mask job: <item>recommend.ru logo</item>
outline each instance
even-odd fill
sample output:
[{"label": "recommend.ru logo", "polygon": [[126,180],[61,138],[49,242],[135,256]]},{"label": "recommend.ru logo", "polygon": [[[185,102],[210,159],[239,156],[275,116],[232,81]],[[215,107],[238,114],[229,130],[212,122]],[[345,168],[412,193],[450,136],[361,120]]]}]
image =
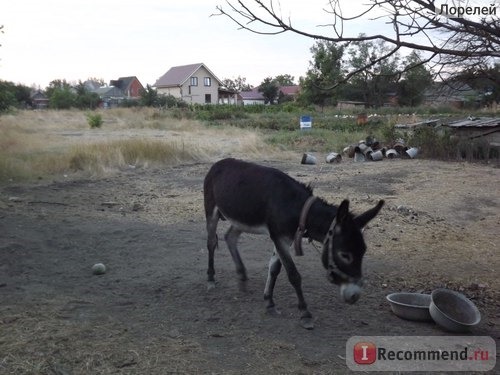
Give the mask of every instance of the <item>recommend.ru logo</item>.
[{"label": "recommend.ru logo", "polygon": [[346,346],[346,363],[351,370],[358,371],[488,371],[494,369],[496,362],[496,342],[490,337],[484,336],[356,336],[348,340]]}]

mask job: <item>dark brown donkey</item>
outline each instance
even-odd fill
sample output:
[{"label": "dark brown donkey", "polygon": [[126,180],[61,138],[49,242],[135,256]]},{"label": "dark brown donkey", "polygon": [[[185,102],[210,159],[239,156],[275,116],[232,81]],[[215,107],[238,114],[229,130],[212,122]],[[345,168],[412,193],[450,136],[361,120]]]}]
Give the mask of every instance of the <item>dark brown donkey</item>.
[{"label": "dark brown donkey", "polygon": [[217,230],[218,219],[227,220],[232,224],[225,235],[226,242],[236,266],[236,270],[241,280],[247,280],[246,270],[237,248],[237,240],[242,233],[268,234],[274,243],[275,248],[269,264],[269,271],[264,293],[268,311],[272,313],[276,312],[273,297],[273,292],[277,277],[283,265],[298,297],[298,307],[301,313],[300,321],[302,326],[309,329],[313,328],[313,321],[302,292],[301,277],[289,252],[294,241],[297,255],[301,255],[301,246],[302,236],[317,241],[323,242],[322,263],[327,272],[328,279],[333,283],[341,286],[341,295],[345,302],[353,303],[359,298],[362,281],[362,261],[366,248],[361,229],[377,215],[384,203],[381,199],[375,207],[356,217],[349,212],[349,201],[345,200],[338,206],[331,205],[314,196],[311,188],[295,180],[286,174],[276,169],[234,159],[224,159],[214,164],[204,179],[204,200],[208,237],[207,241],[208,255],[208,277],[209,287],[215,286],[214,277],[214,253],[218,243]]}]

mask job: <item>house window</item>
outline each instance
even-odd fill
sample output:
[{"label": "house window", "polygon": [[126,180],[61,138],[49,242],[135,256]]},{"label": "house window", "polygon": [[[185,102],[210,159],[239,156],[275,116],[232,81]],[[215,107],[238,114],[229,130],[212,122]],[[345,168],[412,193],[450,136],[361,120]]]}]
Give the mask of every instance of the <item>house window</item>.
[{"label": "house window", "polygon": [[193,86],[198,86],[198,78],[196,77],[191,77],[190,81],[190,85]]},{"label": "house window", "polygon": [[204,86],[211,86],[211,78],[209,77],[205,77],[204,80]]},{"label": "house window", "polygon": [[211,94],[205,94],[205,103],[207,104],[211,104]]}]

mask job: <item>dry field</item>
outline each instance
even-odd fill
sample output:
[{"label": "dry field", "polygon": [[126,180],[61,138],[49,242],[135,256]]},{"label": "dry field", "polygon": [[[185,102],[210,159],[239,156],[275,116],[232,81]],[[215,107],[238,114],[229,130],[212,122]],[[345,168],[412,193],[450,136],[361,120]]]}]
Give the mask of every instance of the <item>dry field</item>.
[{"label": "dry field", "polygon": [[74,177],[102,176],[123,169],[156,165],[169,165],[187,161],[201,161],[214,160],[228,154],[252,155],[264,151],[271,154],[277,151],[264,144],[258,132],[229,127],[225,128],[208,128],[194,120],[178,120],[152,109],[114,109],[101,112],[104,122],[100,129],[90,129],[84,111],[24,111],[11,115],[0,116],[0,182],[7,181],[31,180],[48,176],[74,175]]},{"label": "dry field", "polygon": [[[195,122],[181,123],[142,112],[105,112],[103,129],[90,130],[83,115],[76,112],[36,112],[0,117],[0,159],[7,165],[26,168],[23,175],[14,175],[0,184],[0,374],[166,374],[170,373],[265,374],[330,374],[349,373],[345,363],[345,342],[353,335],[450,335],[433,324],[403,321],[392,314],[384,297],[394,291],[429,291],[440,286],[458,290],[474,300],[482,314],[482,322],[470,334],[490,336],[500,343],[500,259],[498,242],[500,169],[486,165],[424,160],[399,160],[357,164],[347,159],[339,164],[301,165],[299,152],[279,152],[266,146],[258,132],[238,129],[209,129]],[[243,158],[280,168],[302,182],[312,182],[316,194],[334,203],[349,197],[353,212],[361,212],[382,197],[388,204],[364,232],[368,250],[363,267],[368,283],[359,302],[349,307],[340,301],[338,289],[327,282],[315,248],[306,245],[304,257],[295,259],[303,278],[305,296],[316,319],[314,331],[299,328],[295,293],[283,274],[276,285],[276,302],[283,314],[279,317],[266,316],[262,296],[272,244],[265,236],[242,235],[241,250],[250,277],[245,290],[239,289],[231,258],[222,240],[215,259],[217,287],[207,293],[202,181],[212,162],[227,155]],[[84,151],[93,156],[94,164],[84,162],[76,172],[67,168],[73,158]],[[156,159],[146,156],[144,149],[154,149],[158,142],[175,150]],[[37,155],[52,161],[53,168],[32,169]],[[99,261],[109,266],[107,274],[92,276],[91,266]],[[131,142],[142,149],[130,157]],[[219,226],[220,239],[226,226]]]}]

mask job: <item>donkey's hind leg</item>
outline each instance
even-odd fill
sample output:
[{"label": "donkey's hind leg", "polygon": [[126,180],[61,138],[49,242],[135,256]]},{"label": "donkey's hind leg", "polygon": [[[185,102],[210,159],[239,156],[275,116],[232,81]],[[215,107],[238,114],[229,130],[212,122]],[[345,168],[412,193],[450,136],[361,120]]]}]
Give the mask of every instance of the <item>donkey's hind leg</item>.
[{"label": "donkey's hind leg", "polygon": [[211,216],[207,216],[206,222],[207,232],[207,238],[208,260],[208,268],[207,272],[208,278],[207,277],[208,282],[207,287],[209,290],[215,287],[215,281],[214,276],[215,272],[214,267],[214,256],[215,250],[218,246],[217,227],[218,222],[219,218],[219,213],[217,208],[215,207],[213,212]]},{"label": "donkey's hind leg", "polygon": [[242,232],[238,229],[231,225],[225,235],[225,239],[236,267],[236,271],[239,277],[240,281],[247,281],[247,276],[246,269],[243,263],[238,250],[237,245],[238,239]]}]

